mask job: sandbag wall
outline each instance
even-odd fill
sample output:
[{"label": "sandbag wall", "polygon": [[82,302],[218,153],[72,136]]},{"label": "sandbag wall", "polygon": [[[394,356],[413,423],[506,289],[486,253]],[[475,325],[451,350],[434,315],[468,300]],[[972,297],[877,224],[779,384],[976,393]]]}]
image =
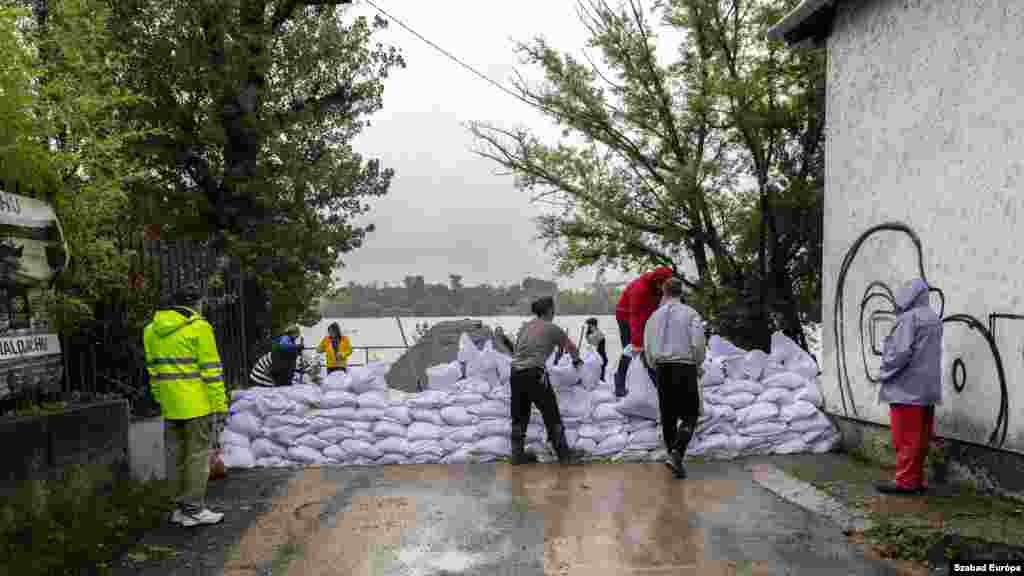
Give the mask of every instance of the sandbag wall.
[{"label": "sandbag wall", "polygon": [[[324,376],[324,386],[304,385],[276,388],[256,388],[233,392],[229,419],[221,438],[225,464],[230,468],[275,467],[299,465],[378,465],[383,464],[488,462],[510,454],[510,358],[495,351],[489,343],[479,351],[467,337],[462,339],[458,361],[428,369],[428,391],[407,394],[387,388],[385,363]],[[744,352],[719,339],[712,339],[703,379],[704,413],[688,454],[730,458],[753,453],[831,450],[837,433],[815,405],[813,376],[800,349],[784,339],[773,340],[773,353]],[[631,363],[629,396],[617,400],[610,384],[600,381],[601,361],[595,353],[585,353],[582,368],[575,369],[567,356],[548,359],[547,371],[558,398],[569,444],[595,457],[621,461],[650,461],[665,458],[658,421],[657,396],[640,362]],[[527,434],[527,447],[545,461],[555,460],[540,415],[534,408]]]}]

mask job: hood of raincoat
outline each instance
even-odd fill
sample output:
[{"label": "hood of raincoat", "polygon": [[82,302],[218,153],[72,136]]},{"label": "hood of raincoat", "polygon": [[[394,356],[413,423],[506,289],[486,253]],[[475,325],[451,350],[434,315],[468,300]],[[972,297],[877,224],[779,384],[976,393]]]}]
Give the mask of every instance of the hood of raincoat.
[{"label": "hood of raincoat", "polygon": [[898,289],[895,295],[896,313],[901,313],[916,308],[929,305],[929,288],[927,283],[921,278],[916,278],[908,282]]},{"label": "hood of raincoat", "polygon": [[165,337],[200,318],[199,314],[191,309],[181,307],[177,307],[172,309],[165,309],[157,310],[152,321],[153,329],[156,334],[161,337]]}]

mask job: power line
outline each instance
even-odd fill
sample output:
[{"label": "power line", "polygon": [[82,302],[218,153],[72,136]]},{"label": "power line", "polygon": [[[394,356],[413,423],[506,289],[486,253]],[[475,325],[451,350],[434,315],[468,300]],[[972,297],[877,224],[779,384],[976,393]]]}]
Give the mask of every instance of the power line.
[{"label": "power line", "polygon": [[378,6],[371,0],[364,0],[379,12],[405,29],[444,55],[448,58],[482,79],[509,95],[533,107],[540,108],[537,104],[512,91],[502,84],[486,75],[449,52],[416,31],[397,18],[388,13]]}]

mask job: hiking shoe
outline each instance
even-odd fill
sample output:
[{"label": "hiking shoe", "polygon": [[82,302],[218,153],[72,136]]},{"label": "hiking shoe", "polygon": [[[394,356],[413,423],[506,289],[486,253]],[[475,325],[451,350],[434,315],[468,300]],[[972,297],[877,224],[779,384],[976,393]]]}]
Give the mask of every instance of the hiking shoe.
[{"label": "hiking shoe", "polygon": [[213,512],[207,509],[194,513],[186,513],[176,510],[175,515],[180,514],[178,523],[185,527],[192,527],[200,525],[210,525],[220,523],[223,519],[223,513],[219,513]]}]

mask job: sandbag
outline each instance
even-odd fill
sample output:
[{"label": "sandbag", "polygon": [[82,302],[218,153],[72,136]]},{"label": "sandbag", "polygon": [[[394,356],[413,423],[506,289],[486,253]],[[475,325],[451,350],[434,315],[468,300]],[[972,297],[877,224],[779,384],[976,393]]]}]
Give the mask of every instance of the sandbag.
[{"label": "sandbag", "polygon": [[278,457],[268,457],[264,458],[256,459],[256,467],[265,468],[278,468],[287,467],[291,464],[286,459]]},{"label": "sandbag", "polygon": [[385,409],[369,408],[358,408],[353,413],[353,420],[358,421],[362,421],[372,423],[385,417],[387,413]]},{"label": "sandbag", "polygon": [[644,430],[653,429],[657,429],[658,422],[645,419],[629,419],[625,425],[625,430],[632,434]]},{"label": "sandbag", "polygon": [[732,440],[732,436],[724,434],[709,434],[709,435],[697,438],[687,446],[686,455],[700,455],[715,452],[729,452],[734,450],[734,444]]},{"label": "sandbag", "polygon": [[270,416],[263,421],[264,427],[271,429],[286,426],[305,427],[307,424],[307,418],[295,415],[288,414],[286,415],[274,415]]},{"label": "sandbag", "polygon": [[511,432],[511,419],[487,419],[479,422],[476,426],[477,431],[481,437],[494,436],[509,436]]},{"label": "sandbag", "polygon": [[457,451],[463,447],[463,443],[457,441],[453,439],[449,436],[447,436],[438,441],[445,454]]},{"label": "sandbag", "polygon": [[350,385],[350,390],[356,394],[360,394],[375,390],[387,390],[387,383],[381,372],[387,373],[388,365],[383,363],[372,363],[365,367],[356,367],[349,370],[352,377]]},{"label": "sandbag", "polygon": [[323,430],[334,427],[338,424],[335,421],[322,417],[307,416],[306,421],[306,427],[309,432],[315,434]]},{"label": "sandbag", "polygon": [[352,429],[358,431],[371,431],[375,423],[371,421],[352,420],[353,421],[345,423],[348,427]]},{"label": "sandbag", "polygon": [[598,446],[597,442],[593,439],[585,437],[580,437],[576,443],[573,447],[586,453],[593,453]]},{"label": "sandbag", "polygon": [[757,382],[752,380],[742,379],[737,380],[727,380],[715,393],[721,396],[727,396],[743,392],[749,393],[756,396],[764,392],[764,386]]},{"label": "sandbag", "polygon": [[481,352],[480,351],[467,333],[462,333],[459,338],[459,345],[457,355],[457,361],[467,364],[474,362],[479,358]]},{"label": "sandbag", "polygon": [[324,383],[324,388],[329,391],[342,390],[348,390],[351,385],[351,378],[346,372],[340,371],[336,371],[325,376]]},{"label": "sandbag", "polygon": [[279,444],[285,446],[292,446],[299,437],[304,435],[308,432],[305,427],[291,426],[283,426],[267,430],[267,436]]},{"label": "sandbag", "polygon": [[757,380],[761,378],[763,374],[766,365],[769,361],[768,355],[764,352],[760,350],[750,350],[744,357],[744,366],[743,370],[746,377],[752,380]]},{"label": "sandbag", "polygon": [[738,433],[745,436],[758,437],[775,437],[787,431],[787,426],[782,423],[763,420],[737,429]]},{"label": "sandbag", "polygon": [[659,416],[658,399],[656,390],[644,363],[638,360],[629,364],[626,377],[628,393],[624,399],[615,405],[616,409],[623,415],[657,420]]},{"label": "sandbag", "polygon": [[331,444],[338,444],[342,441],[353,437],[353,430],[349,428],[341,426],[337,426],[335,427],[320,431],[317,435],[320,438]]},{"label": "sandbag", "polygon": [[450,454],[442,459],[440,463],[447,464],[462,464],[474,461],[473,460],[473,448],[464,448]]},{"label": "sandbag", "polygon": [[649,449],[657,448],[661,441],[660,431],[656,428],[648,428],[631,433],[629,436],[628,447],[636,449],[638,448]]},{"label": "sandbag", "polygon": [[351,439],[365,441],[363,442],[375,443],[378,439],[377,435],[371,431],[361,430],[353,430]]},{"label": "sandbag", "polygon": [[591,452],[597,455],[609,455],[620,451],[624,449],[628,442],[628,437],[622,433],[609,436],[599,443],[595,447]]},{"label": "sandbag", "polygon": [[450,405],[450,397],[449,392],[437,390],[428,390],[414,395],[409,399],[408,404],[411,408],[416,408],[420,409],[427,408],[433,408]]},{"label": "sandbag", "polygon": [[472,443],[479,439],[480,435],[476,426],[460,426],[452,429],[448,435],[448,437],[463,444]]},{"label": "sandbag", "polygon": [[804,377],[798,374],[791,372],[785,372],[763,380],[762,383],[766,389],[771,387],[793,390],[803,389],[809,385],[808,380]]},{"label": "sandbag", "polygon": [[[526,440],[529,442],[543,442],[546,438],[547,435],[546,430],[542,425],[531,425],[527,427]],[[508,426],[511,426],[510,421]]]},{"label": "sandbag", "polygon": [[[625,421],[625,417],[620,409],[614,404],[601,404],[594,408],[591,416],[591,420],[596,423],[601,422],[607,422],[616,421],[620,422]],[[655,419],[658,417],[655,414]]]},{"label": "sandbag", "polygon": [[345,452],[355,457],[367,458],[371,460],[375,460],[383,455],[381,451],[373,444],[360,440],[349,439],[342,442],[341,447]]},{"label": "sandbag", "polygon": [[713,357],[741,356],[747,352],[737,347],[730,342],[717,335],[712,335],[708,342],[708,354]]},{"label": "sandbag", "polygon": [[291,401],[309,406],[319,406],[321,402],[322,393],[319,387],[311,385],[303,385],[299,386],[282,387],[275,389]]},{"label": "sandbag", "polygon": [[720,358],[715,358],[707,357],[704,364],[704,373],[700,383],[704,387],[713,387],[718,386],[724,383],[726,378],[724,361]]},{"label": "sandbag", "polygon": [[777,445],[773,448],[773,452],[779,454],[792,454],[808,452],[809,448],[807,442],[800,438],[792,439]]},{"label": "sandbag", "polygon": [[735,419],[737,427],[743,427],[775,418],[779,416],[780,410],[777,405],[770,403],[756,403],[748,407],[737,410]]},{"label": "sandbag", "polygon": [[409,412],[414,422],[425,422],[440,426],[446,425],[439,409],[411,409]]},{"label": "sandbag", "polygon": [[473,394],[484,395],[488,393],[494,384],[478,376],[475,375],[460,381],[456,385],[456,390],[461,394]]},{"label": "sandbag", "polygon": [[776,388],[768,388],[757,397],[757,402],[764,402],[773,403],[782,406],[790,404],[794,401],[792,392],[786,388]]},{"label": "sandbag", "polygon": [[618,399],[610,388],[605,387],[601,387],[590,393],[590,404],[595,407],[601,404],[612,404],[617,403]]},{"label": "sandbag", "polygon": [[487,397],[477,393],[459,393],[451,397],[451,405],[456,406],[469,406],[478,404],[484,402]]},{"label": "sandbag", "polygon": [[816,378],[819,370],[814,358],[791,339],[781,332],[776,332],[771,337],[771,357],[785,367],[787,371],[798,373],[806,379]]},{"label": "sandbag", "polygon": [[823,438],[827,435],[835,433],[831,427],[820,427],[818,428],[814,428],[800,433],[801,438],[805,444],[810,445]]},{"label": "sandbag", "polygon": [[433,462],[438,460],[448,453],[443,449],[438,440],[425,439],[425,440],[412,441],[408,442],[408,455],[414,459],[424,456],[433,456],[428,462]]},{"label": "sandbag", "polygon": [[580,437],[595,439],[604,439],[605,436],[600,427],[594,424],[588,423],[580,426],[577,432]]},{"label": "sandbag", "polygon": [[413,423],[408,427],[406,436],[409,441],[413,442],[421,440],[436,440],[440,438],[444,435],[444,429],[440,426],[425,422],[418,421]]},{"label": "sandbag", "polygon": [[449,406],[441,410],[441,416],[445,424],[452,426],[467,426],[475,424],[479,421],[479,417],[470,413],[462,406]]},{"label": "sandbag", "polygon": [[379,466],[386,465],[394,465],[411,463],[409,459],[405,454],[397,453],[385,453],[382,457],[376,460],[375,464]]},{"label": "sandbag", "polygon": [[571,356],[565,352],[556,363],[557,350],[548,357],[545,364],[545,368],[552,386],[557,389],[570,387],[580,382],[580,374],[576,367],[573,365]]},{"label": "sandbag", "polygon": [[492,340],[488,340],[475,360],[471,362],[467,362],[466,369],[466,373],[467,377],[476,378],[488,383],[489,387],[500,383],[501,379],[499,374],[497,353],[494,349]]},{"label": "sandbag", "polygon": [[236,414],[231,415],[228,420],[227,429],[249,438],[257,437],[261,435],[261,425],[259,419],[253,414],[246,412],[241,412]]},{"label": "sandbag", "polygon": [[724,365],[725,373],[727,378],[736,379],[742,379],[747,377],[746,372],[746,362],[745,355],[738,355],[723,358],[722,360]]},{"label": "sandbag", "polygon": [[382,410],[387,409],[389,406],[388,398],[385,392],[378,391],[370,391],[358,395],[358,408],[362,409],[366,408]]},{"label": "sandbag", "polygon": [[235,445],[226,445],[222,457],[222,461],[225,467],[231,469],[245,469],[252,468],[256,465],[256,461],[251,451],[246,447]]},{"label": "sandbag", "polygon": [[405,406],[389,406],[387,409],[383,410],[379,420],[394,422],[403,425],[408,425],[412,423],[413,419],[409,409]]},{"label": "sandbag", "polygon": [[458,360],[450,363],[434,366],[426,369],[426,373],[428,381],[427,385],[430,390],[451,390],[462,377],[461,368]]},{"label": "sandbag", "polygon": [[592,350],[588,350],[581,355],[582,364],[579,370],[579,374],[582,386],[588,390],[592,390],[600,384],[603,375],[602,372],[603,368],[602,359],[597,353]]},{"label": "sandbag", "polygon": [[823,399],[817,387],[809,385],[803,389],[799,389],[794,396],[794,400],[799,401],[807,402],[819,408],[823,407]]},{"label": "sandbag", "polygon": [[350,454],[343,449],[340,445],[333,445],[324,449],[323,453],[326,458],[333,462],[338,463],[344,462],[350,458]]},{"label": "sandbag", "polygon": [[406,426],[393,422],[382,420],[375,423],[372,433],[378,438],[395,437],[400,437],[404,438],[406,436],[407,428]]},{"label": "sandbag", "polygon": [[250,437],[234,431],[229,428],[225,428],[220,435],[220,441],[221,445],[226,447],[231,446],[236,446],[248,449],[251,443]]},{"label": "sandbag", "polygon": [[508,435],[502,436],[492,436],[486,437],[476,442],[473,446],[474,452],[499,456],[506,456],[511,453],[510,443],[510,439]]},{"label": "sandbag", "polygon": [[300,437],[295,441],[295,445],[300,446],[306,446],[319,451],[321,451],[332,444],[315,435],[307,434]]},{"label": "sandbag", "polygon": [[754,404],[756,399],[755,395],[745,392],[734,394],[722,397],[717,397],[718,403],[730,406],[737,410],[748,407]]},{"label": "sandbag", "polygon": [[790,405],[782,407],[780,414],[781,418],[788,423],[797,420],[812,418],[820,413],[816,406],[806,401],[797,401]]},{"label": "sandbag", "polygon": [[493,400],[488,400],[484,402],[473,406],[466,407],[469,412],[482,418],[491,417],[510,417],[510,406],[501,401]]},{"label": "sandbag", "polygon": [[260,417],[265,418],[274,414],[298,414],[303,411],[302,407],[297,403],[274,391],[268,393],[260,394],[257,400],[257,404]]},{"label": "sandbag", "polygon": [[698,437],[709,436],[719,434],[730,436],[737,433],[736,429],[733,423],[725,420],[715,420],[698,426],[695,432]]},{"label": "sandbag", "polygon": [[251,451],[254,457],[258,460],[262,458],[272,457],[281,458],[287,458],[287,450],[283,447],[266,438],[259,438],[252,443],[251,447]]},{"label": "sandbag", "polygon": [[558,408],[564,419],[582,419],[588,416],[591,412],[590,393],[581,388],[577,387],[564,390],[558,395]]},{"label": "sandbag", "polygon": [[329,390],[321,396],[320,406],[325,409],[345,407],[355,407],[359,404],[357,395],[346,390]]}]

